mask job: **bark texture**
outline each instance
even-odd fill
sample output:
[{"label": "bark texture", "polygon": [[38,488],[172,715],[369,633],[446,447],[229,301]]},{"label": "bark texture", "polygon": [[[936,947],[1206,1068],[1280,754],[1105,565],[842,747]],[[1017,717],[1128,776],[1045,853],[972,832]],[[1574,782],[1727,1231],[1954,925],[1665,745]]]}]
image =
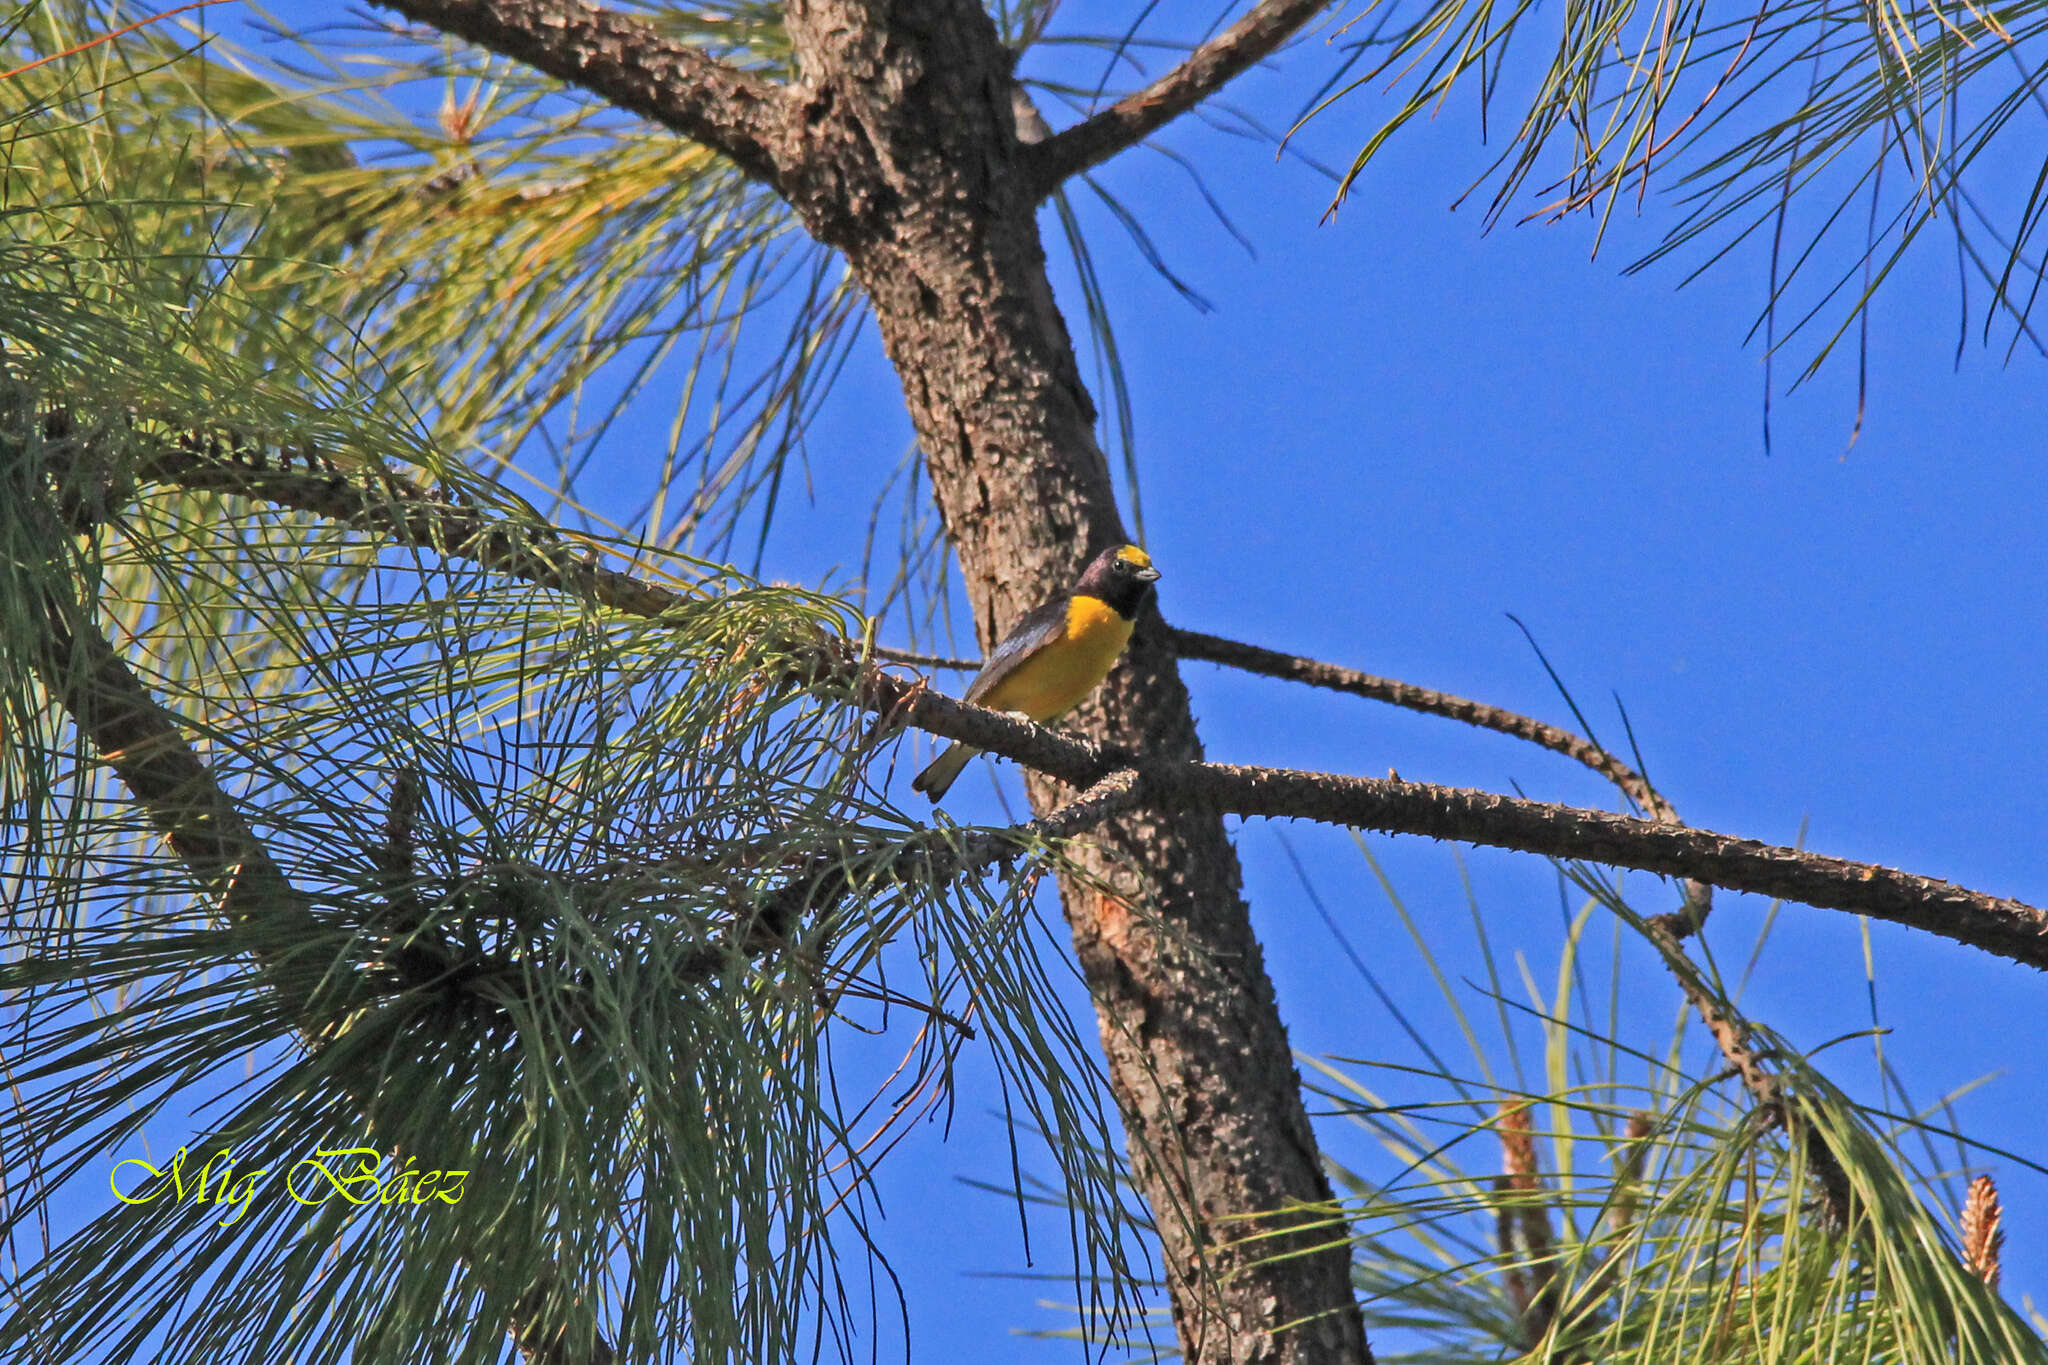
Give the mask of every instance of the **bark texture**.
[{"label": "bark texture", "polygon": [[[799,74],[782,90],[668,41],[639,20],[572,0],[377,0],[383,5],[536,66],[715,148],[783,194],[816,238],[841,250],[867,292],[900,380],[986,646],[1028,609],[1069,584],[1093,549],[1125,539],[1106,462],[1093,439],[1094,411],[1048,283],[1034,209],[1056,181],[1152,131],[1257,60],[1321,8],[1323,0],[1267,0],[1157,85],[1032,153],[1017,138],[1012,58],[976,0],[790,0],[784,15]],[[1290,1205],[1329,1200],[1287,1042],[1240,890],[1239,867],[1215,813],[1131,815],[1105,831],[1095,871],[1123,889],[1115,896],[1062,888],[1080,959],[1098,1008],[1114,1090],[1129,1130],[1136,1181],[1157,1216],[1181,1346],[1190,1362],[1369,1362],[1345,1248],[1270,1235]],[[1163,758],[1198,759],[1200,746],[1167,637],[1153,614],[1082,721],[1097,737]],[[1070,799],[1072,789],[1035,777],[1030,795],[1041,816]]]},{"label": "bark texture", "polygon": [[[1053,303],[1034,211],[1042,188],[1016,135],[1009,56],[980,7],[960,0],[793,0],[786,21],[799,57],[797,120],[806,140],[804,173],[783,180],[813,233],[843,250],[870,298],[925,455],[938,503],[957,550],[984,647],[1040,601],[1067,586],[1094,548],[1126,539],[1068,332]],[[1239,867],[1218,816],[1145,813],[1105,826],[1092,871],[1125,890],[1114,896],[1067,884],[1064,906],[1098,1013],[1114,1089],[1129,1132],[1134,1174],[1160,1226],[1180,1342],[1190,1362],[1362,1362],[1371,1360],[1349,1280],[1349,1253],[1331,1230],[1231,1244],[1281,1226],[1267,1215],[1331,1197],[1301,1100],[1299,1080],[1241,892]],[[1143,621],[1126,659],[1080,720],[1098,738],[1158,757],[1196,758],[1202,752],[1174,659],[1155,613]],[[1030,797],[1041,815],[1072,798],[1072,789],[1034,777]]]},{"label": "bark texture", "polygon": [[673,41],[638,18],[572,0],[375,0],[398,14],[526,63],[547,74],[590,90],[616,106],[643,116],[721,152],[756,179],[773,180],[787,133],[779,90],[759,76],[722,64],[687,44]]}]

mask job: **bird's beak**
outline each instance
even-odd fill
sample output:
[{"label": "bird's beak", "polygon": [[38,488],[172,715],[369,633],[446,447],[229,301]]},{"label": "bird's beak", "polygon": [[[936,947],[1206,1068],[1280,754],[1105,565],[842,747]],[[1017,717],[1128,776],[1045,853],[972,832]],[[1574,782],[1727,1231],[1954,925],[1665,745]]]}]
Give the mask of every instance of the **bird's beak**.
[{"label": "bird's beak", "polygon": [[1137,570],[1135,576],[1139,581],[1150,582],[1158,580],[1162,575],[1155,567],[1147,566]]}]

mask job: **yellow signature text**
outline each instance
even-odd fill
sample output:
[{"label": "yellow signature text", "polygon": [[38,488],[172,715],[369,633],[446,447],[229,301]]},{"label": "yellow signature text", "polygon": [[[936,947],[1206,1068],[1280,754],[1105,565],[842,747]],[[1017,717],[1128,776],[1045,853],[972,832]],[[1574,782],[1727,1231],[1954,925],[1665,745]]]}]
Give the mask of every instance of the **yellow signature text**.
[{"label": "yellow signature text", "polygon": [[[461,1201],[467,1170],[419,1170],[413,1157],[402,1165],[372,1146],[319,1149],[291,1166],[283,1181],[286,1194],[302,1206],[320,1206],[337,1197],[351,1205],[420,1206],[436,1201],[453,1206]],[[217,1204],[228,1210],[217,1224],[225,1229],[245,1216],[261,1180],[272,1168],[237,1171],[232,1149],[224,1146],[202,1163],[182,1145],[166,1167],[133,1157],[116,1163],[108,1177],[114,1198],[125,1204],[147,1204],[168,1193],[176,1203]],[[122,1189],[123,1173],[130,1167],[137,1168],[128,1178],[142,1177],[129,1191]]]}]

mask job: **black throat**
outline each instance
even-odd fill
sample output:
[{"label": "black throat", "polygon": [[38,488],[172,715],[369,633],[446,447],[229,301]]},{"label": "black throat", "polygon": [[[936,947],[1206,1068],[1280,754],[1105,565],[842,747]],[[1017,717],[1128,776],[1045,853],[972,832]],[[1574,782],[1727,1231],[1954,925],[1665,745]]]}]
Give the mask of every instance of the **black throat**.
[{"label": "black throat", "polygon": [[1085,582],[1077,587],[1076,595],[1092,596],[1102,601],[1126,620],[1133,620],[1142,609],[1154,586],[1152,582],[1121,575],[1105,576],[1105,581]]}]

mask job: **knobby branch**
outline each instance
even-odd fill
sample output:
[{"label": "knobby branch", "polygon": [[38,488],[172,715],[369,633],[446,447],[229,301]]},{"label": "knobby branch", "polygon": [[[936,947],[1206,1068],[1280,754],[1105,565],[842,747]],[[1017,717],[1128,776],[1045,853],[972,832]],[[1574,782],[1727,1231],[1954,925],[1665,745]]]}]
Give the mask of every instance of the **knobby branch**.
[{"label": "knobby branch", "polygon": [[[1556,858],[1628,868],[1877,918],[1923,930],[2038,968],[2048,969],[2048,911],[1912,873],[1661,821],[1426,783],[1223,763],[1166,761],[1122,752],[948,698],[919,680],[889,674],[855,642],[821,637],[788,643],[788,680],[945,738],[964,741],[1085,790],[1124,770],[1131,774],[1130,801],[1163,809],[1204,809],[1250,817],[1294,819],[1504,848]],[[606,547],[534,517],[532,522],[430,489],[391,469],[342,469],[303,449],[288,457],[267,453],[258,441],[214,435],[174,441],[140,464],[140,479],[237,495],[325,516],[368,533],[470,562],[628,614],[656,620],[686,600],[671,589],[600,562]]]}]

